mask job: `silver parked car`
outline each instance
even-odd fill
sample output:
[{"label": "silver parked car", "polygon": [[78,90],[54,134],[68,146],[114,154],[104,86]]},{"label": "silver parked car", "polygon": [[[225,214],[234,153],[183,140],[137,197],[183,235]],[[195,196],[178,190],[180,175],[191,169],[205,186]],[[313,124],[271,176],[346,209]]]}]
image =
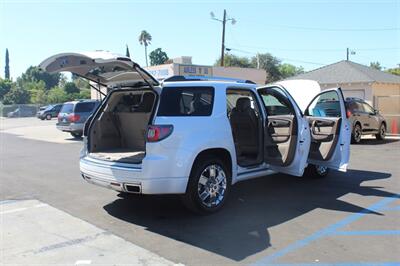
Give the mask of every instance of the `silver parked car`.
[{"label": "silver parked car", "polygon": [[77,101],[68,102],[64,103],[58,115],[58,122],[56,125],[58,129],[65,132],[69,132],[73,137],[78,138],[82,137],[84,125],[86,121],[89,117],[99,105],[99,101],[95,100],[81,100]]}]

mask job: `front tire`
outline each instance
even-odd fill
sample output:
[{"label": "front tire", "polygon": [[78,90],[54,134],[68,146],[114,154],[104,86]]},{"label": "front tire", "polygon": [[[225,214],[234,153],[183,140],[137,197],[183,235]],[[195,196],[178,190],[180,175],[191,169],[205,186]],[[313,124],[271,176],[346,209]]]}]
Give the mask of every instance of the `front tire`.
[{"label": "front tire", "polygon": [[195,163],[192,169],[187,187],[186,193],[182,198],[184,205],[190,210],[202,214],[211,214],[221,209],[225,203],[231,188],[231,176],[224,162],[220,159],[216,157],[210,157],[206,158],[199,158]]},{"label": "front tire", "polygon": [[47,114],[46,117],[47,120],[51,120],[52,117],[51,114]]},{"label": "front tire", "polygon": [[380,126],[379,131],[379,133],[375,135],[376,139],[379,140],[384,140],[386,135],[386,127],[384,123],[383,122]]},{"label": "front tire", "polygon": [[351,141],[353,144],[357,144],[360,143],[362,134],[362,130],[360,125],[359,124],[355,124],[357,125],[354,125],[353,131],[351,137]]},{"label": "front tire", "polygon": [[83,134],[84,133],[80,133],[73,132],[69,133],[75,138],[81,138]]},{"label": "front tire", "polygon": [[323,178],[327,176],[329,174],[329,170],[330,170],[328,167],[315,165],[308,165],[304,172],[303,177],[319,178]]}]

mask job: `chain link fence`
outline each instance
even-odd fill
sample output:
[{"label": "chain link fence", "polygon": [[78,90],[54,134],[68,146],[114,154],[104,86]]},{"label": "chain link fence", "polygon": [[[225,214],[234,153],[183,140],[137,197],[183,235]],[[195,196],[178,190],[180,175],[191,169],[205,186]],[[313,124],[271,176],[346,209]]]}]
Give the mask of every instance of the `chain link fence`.
[{"label": "chain link fence", "polygon": [[0,116],[3,117],[13,118],[26,117],[34,117],[40,109],[42,106],[42,108],[46,106],[46,104],[19,104],[5,105],[1,103],[0,104]]}]

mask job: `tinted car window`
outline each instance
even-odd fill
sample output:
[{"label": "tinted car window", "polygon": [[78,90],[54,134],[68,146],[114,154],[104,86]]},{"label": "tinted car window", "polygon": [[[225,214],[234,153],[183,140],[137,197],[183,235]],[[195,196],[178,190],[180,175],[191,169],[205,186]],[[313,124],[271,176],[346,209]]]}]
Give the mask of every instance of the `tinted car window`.
[{"label": "tinted car window", "polygon": [[75,112],[77,113],[82,112],[80,113],[87,112],[92,112],[92,110],[93,110],[95,106],[95,102],[85,102],[81,103],[77,103],[76,107],[75,108]]},{"label": "tinted car window", "polygon": [[184,87],[167,87],[163,89],[161,95],[160,104],[158,112],[158,116],[210,116],[212,112],[213,101],[214,95],[214,88],[210,87],[192,87],[188,88]]},{"label": "tinted car window", "polygon": [[365,112],[371,114],[375,113],[374,107],[373,109],[370,105],[369,105],[365,103],[362,104]]},{"label": "tinted car window", "polygon": [[276,115],[291,115],[293,114],[292,110],[291,105],[284,93],[282,92],[280,88],[276,87],[271,87],[273,88],[268,88],[259,90],[259,94],[260,94],[267,112],[267,114],[271,116]]},{"label": "tinted car window", "polygon": [[320,117],[340,117],[341,115],[340,104],[338,94],[334,91],[330,91],[322,93],[320,95],[316,97],[307,109],[305,113],[305,114],[309,116]]},{"label": "tinted car window", "polygon": [[71,103],[67,104],[64,104],[62,107],[60,112],[63,113],[72,113],[73,111],[73,107],[75,106]]}]

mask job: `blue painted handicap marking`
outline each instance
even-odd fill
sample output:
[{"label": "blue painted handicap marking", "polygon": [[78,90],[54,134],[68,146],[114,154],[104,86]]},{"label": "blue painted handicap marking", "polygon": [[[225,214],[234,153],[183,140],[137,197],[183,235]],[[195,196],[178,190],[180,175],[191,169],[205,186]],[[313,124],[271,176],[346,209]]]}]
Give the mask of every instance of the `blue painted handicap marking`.
[{"label": "blue painted handicap marking", "polygon": [[[396,195],[393,197],[388,197],[381,200],[371,205],[365,209],[360,212],[351,214],[340,221],[325,228],[303,239],[299,240],[288,246],[276,252],[261,259],[250,265],[268,265],[279,258],[300,248],[304,247],[308,245],[312,242],[323,237],[330,235],[336,234],[340,228],[350,224],[368,214],[376,212],[387,206],[389,204],[399,199],[400,195]],[[400,262],[395,263],[383,264],[372,264],[368,263],[360,264],[328,264],[331,265],[394,265],[399,266]],[[314,264],[289,264],[292,265],[321,265],[316,263]],[[280,264],[272,264],[275,265],[282,265]]]}]

